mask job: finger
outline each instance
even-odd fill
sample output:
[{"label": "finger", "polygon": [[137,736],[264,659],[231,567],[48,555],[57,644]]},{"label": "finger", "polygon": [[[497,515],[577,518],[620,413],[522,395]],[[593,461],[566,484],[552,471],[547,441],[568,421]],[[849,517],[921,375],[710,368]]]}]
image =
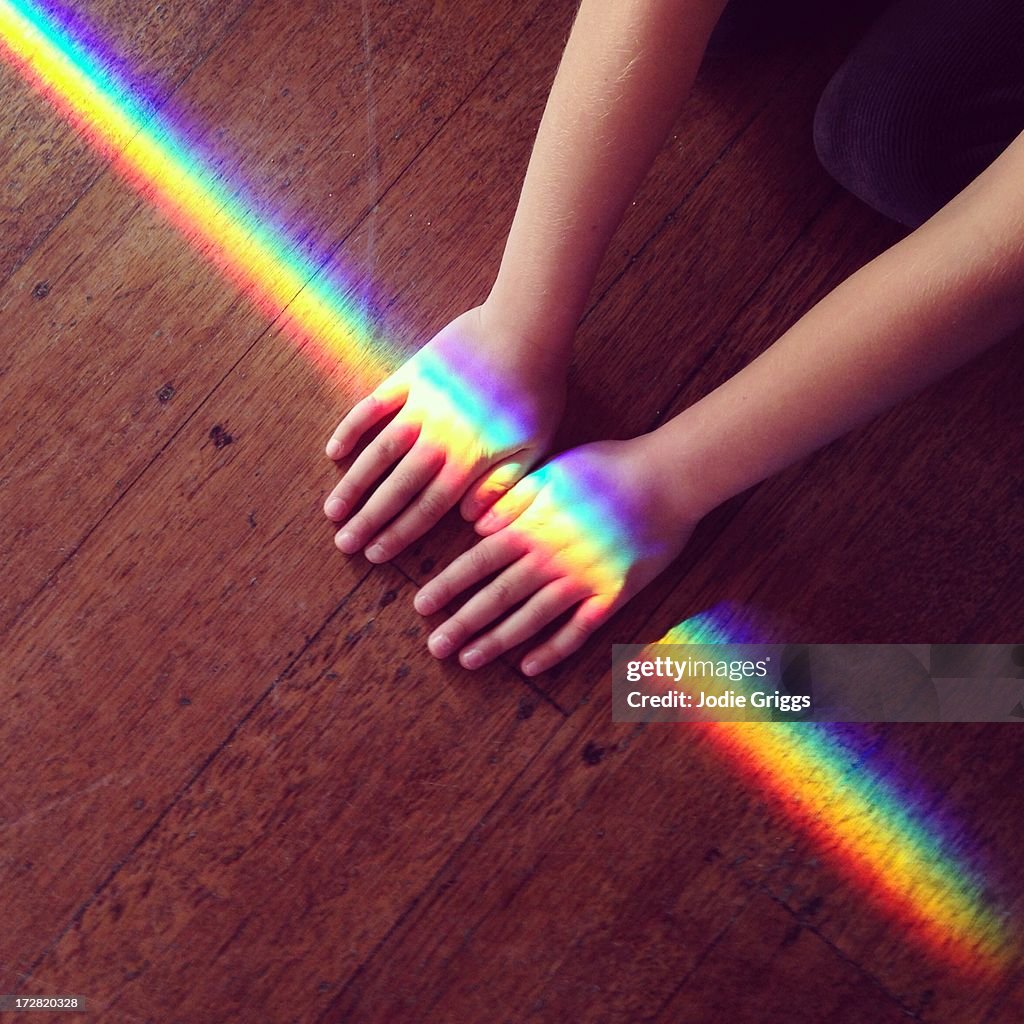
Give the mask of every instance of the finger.
[{"label": "finger", "polygon": [[417,495],[404,502],[394,513],[398,518],[372,539],[366,550],[366,557],[373,563],[384,562],[394,557],[438,522],[457,503],[465,488],[466,476],[458,467],[448,463],[440,471]]},{"label": "finger", "polygon": [[326,446],[326,454],[333,459],[340,459],[349,452],[364,433],[403,405],[408,395],[408,386],[403,382],[392,377],[356,404],[342,420],[333,433]]},{"label": "finger", "polygon": [[485,635],[474,640],[460,653],[459,661],[465,668],[474,669],[486,664],[536,633],[581,600],[585,593],[578,582],[566,576],[548,583],[540,589],[520,608],[515,611]]},{"label": "finger", "polygon": [[468,490],[459,510],[466,521],[474,521],[503,496],[525,475],[531,463],[520,454],[509,457],[492,466],[479,477]]},{"label": "finger", "polygon": [[471,637],[526,598],[533,594],[550,581],[550,575],[539,576],[536,561],[527,554],[513,564],[465,603],[458,611],[432,633],[428,640],[428,647],[435,656],[442,657],[461,647]]},{"label": "finger", "polygon": [[477,520],[474,527],[477,533],[483,536],[488,536],[502,529],[520,516],[532,503],[541,489],[543,481],[539,472],[525,477],[516,484],[485,513]]},{"label": "finger", "polygon": [[480,542],[457,558],[440,573],[419,590],[414,600],[414,606],[420,614],[429,615],[442,608],[464,590],[515,561],[525,552],[525,541],[520,537],[509,534],[497,534]]},{"label": "finger", "polygon": [[387,469],[404,456],[413,447],[418,435],[419,427],[414,424],[403,424],[396,420],[387,426],[359,455],[332,491],[324,505],[325,514],[334,521],[343,520],[362,498],[365,492]]},{"label": "finger", "polygon": [[444,463],[444,452],[433,445],[415,444],[388,476],[376,489],[361,508],[338,534],[336,543],[341,550],[350,554],[360,550],[367,541],[378,533],[385,524],[407,507],[438,473]]},{"label": "finger", "polygon": [[545,642],[524,656],[521,669],[526,676],[534,676],[551,668],[579,649],[594,632],[610,618],[617,606],[606,597],[598,595],[583,601],[570,620]]}]

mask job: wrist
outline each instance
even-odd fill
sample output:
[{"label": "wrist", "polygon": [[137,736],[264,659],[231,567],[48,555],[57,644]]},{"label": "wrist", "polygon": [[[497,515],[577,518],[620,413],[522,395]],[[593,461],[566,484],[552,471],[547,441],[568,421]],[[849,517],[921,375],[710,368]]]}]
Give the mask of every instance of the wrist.
[{"label": "wrist", "polygon": [[681,428],[677,419],[635,439],[642,464],[646,469],[653,498],[673,522],[677,522],[685,529],[692,529],[699,521],[729,496],[716,497],[705,485],[705,474],[702,469],[701,451],[698,438]]},{"label": "wrist", "polygon": [[492,292],[478,309],[482,336],[494,342],[501,355],[522,372],[564,380],[567,376],[572,354],[572,344],[575,322],[570,326],[523,315],[521,311],[511,308]]}]

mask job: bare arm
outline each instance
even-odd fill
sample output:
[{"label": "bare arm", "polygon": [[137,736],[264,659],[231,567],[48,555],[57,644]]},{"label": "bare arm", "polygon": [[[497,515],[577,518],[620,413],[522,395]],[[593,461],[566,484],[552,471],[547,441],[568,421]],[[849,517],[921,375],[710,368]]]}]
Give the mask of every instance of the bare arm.
[{"label": "bare arm", "polygon": [[638,183],[658,151],[693,80],[708,37],[725,0],[584,0],[547,103],[498,275],[488,300],[458,317],[345,416],[326,445],[329,458],[346,458],[372,429],[391,419],[361,452],[326,499],[324,513],[339,526],[335,544],[348,554],[364,549],[369,560],[380,563],[393,557],[461,500],[462,515],[473,520],[542,458],[562,412],[572,337],[604,249]]},{"label": "bare arm", "polygon": [[685,482],[675,495],[683,519],[704,512],[880,412],[971,358],[1024,322],[1024,134],[972,184],[927,223],[857,272],[820,302],[759,357],[709,395],[647,437],[652,458],[671,460],[677,478]]},{"label": "bare arm", "polygon": [[523,659],[522,669],[529,676],[545,670],[574,652],[597,627],[664,569],[686,542],[698,520],[713,507],[834,438],[975,355],[1024,322],[1024,134],[991,167],[934,218],[844,282],[744,369],[658,430],[631,440],[586,445],[559,456],[523,481],[476,523],[483,540],[422,588],[415,601],[420,612],[432,613],[490,573],[502,573],[430,634],[430,650],[440,658],[458,649],[463,666],[476,668],[527,639],[564,612],[574,609],[571,619]]},{"label": "bare arm", "polygon": [[707,42],[726,0],[583,0],[545,109],[496,281],[484,307],[485,321],[521,334],[524,342],[539,349],[552,365],[563,370],[568,362],[571,339],[607,244],[634,192],[662,145],[694,80]]}]

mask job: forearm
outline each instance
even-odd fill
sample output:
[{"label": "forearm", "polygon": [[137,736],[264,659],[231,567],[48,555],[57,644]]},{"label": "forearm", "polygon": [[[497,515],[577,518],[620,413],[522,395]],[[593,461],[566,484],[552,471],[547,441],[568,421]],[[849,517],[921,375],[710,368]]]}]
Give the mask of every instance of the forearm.
[{"label": "forearm", "polygon": [[993,166],[933,219],[845,281],[740,373],[646,438],[652,459],[672,467],[678,486],[668,500],[678,500],[681,518],[693,518],[826,443],[946,373],[1008,334],[1024,319],[1024,136],[1020,137]]},{"label": "forearm", "polygon": [[708,38],[725,0],[583,0],[545,109],[496,281],[485,305],[488,315],[514,327],[525,339],[549,350],[555,364],[567,362],[572,334],[581,315],[601,257],[633,193],[661,146],[693,81]]}]

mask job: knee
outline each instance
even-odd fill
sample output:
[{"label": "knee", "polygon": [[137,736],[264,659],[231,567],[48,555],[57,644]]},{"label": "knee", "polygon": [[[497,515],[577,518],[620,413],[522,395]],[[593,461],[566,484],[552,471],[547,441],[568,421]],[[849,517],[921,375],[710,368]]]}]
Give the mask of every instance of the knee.
[{"label": "knee", "polygon": [[906,88],[907,82],[894,82],[875,68],[850,57],[829,82],[818,105],[814,121],[814,144],[821,163],[835,180],[875,210],[907,226],[916,227],[953,196],[944,177],[941,147],[937,142],[936,123],[941,117],[928,96]]}]

